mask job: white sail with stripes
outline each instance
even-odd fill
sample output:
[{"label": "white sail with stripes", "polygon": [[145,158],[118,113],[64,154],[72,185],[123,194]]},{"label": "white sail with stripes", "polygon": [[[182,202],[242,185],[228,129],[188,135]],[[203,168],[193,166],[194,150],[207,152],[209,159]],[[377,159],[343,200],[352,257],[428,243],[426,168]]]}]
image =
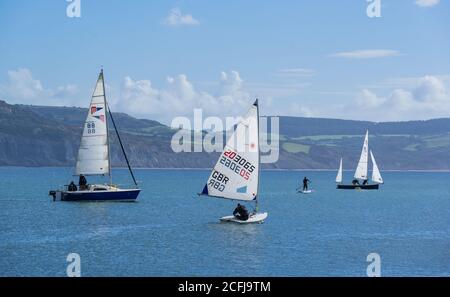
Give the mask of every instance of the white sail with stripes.
[{"label": "white sail with stripes", "polygon": [[105,94],[103,76],[103,72],[100,72],[92,97],[84,127],[78,154],[76,166],[76,175],[98,175],[109,174],[110,169],[107,124],[107,118]]},{"label": "white sail with stripes", "polygon": [[259,125],[258,123],[259,117],[257,100],[242,121],[238,123],[234,132],[228,140],[220,157],[213,169],[201,194],[210,196],[237,200],[250,201],[256,199],[258,192],[259,164]]}]

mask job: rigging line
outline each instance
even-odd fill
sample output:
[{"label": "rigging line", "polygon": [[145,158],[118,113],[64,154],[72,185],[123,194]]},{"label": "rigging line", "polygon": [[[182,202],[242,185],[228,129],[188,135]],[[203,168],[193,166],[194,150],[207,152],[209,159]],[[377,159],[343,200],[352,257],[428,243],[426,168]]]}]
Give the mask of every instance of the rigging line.
[{"label": "rigging line", "polygon": [[106,103],[108,106],[108,111],[117,136],[123,153],[129,170],[130,172],[135,185],[137,187],[138,185],[134,175],[131,167],[127,156],[122,142],[118,131],[110,109],[108,104]]}]

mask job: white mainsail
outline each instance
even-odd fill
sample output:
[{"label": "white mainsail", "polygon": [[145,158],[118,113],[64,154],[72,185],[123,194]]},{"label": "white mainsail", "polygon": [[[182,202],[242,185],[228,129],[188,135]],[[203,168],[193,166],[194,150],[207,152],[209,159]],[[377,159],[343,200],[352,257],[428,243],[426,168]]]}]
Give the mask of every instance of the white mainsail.
[{"label": "white mainsail", "polygon": [[383,178],[382,180],[381,174],[378,167],[373,154],[371,150],[370,153],[373,166],[372,177],[372,181],[376,182],[377,183],[382,184],[383,182]]},{"label": "white mainsail", "polygon": [[336,178],[336,183],[341,183],[342,181],[343,176],[343,172],[342,157],[340,160],[340,164],[338,172]]},{"label": "white mainsail", "polygon": [[76,175],[95,175],[108,174],[110,169],[109,158],[109,150],[108,141],[106,105],[104,87],[103,70],[99,75],[92,97],[84,127],[76,165]]},{"label": "white mainsail", "polygon": [[214,167],[201,194],[216,197],[238,200],[250,201],[256,199],[258,192],[259,164],[259,122],[258,104],[257,100],[242,121],[238,123],[236,129],[228,141],[218,161]]},{"label": "white mainsail", "polygon": [[359,179],[363,179],[363,180],[367,179],[368,171],[368,130],[366,133],[364,142],[359,162],[357,166],[357,168],[354,175],[354,178]]}]

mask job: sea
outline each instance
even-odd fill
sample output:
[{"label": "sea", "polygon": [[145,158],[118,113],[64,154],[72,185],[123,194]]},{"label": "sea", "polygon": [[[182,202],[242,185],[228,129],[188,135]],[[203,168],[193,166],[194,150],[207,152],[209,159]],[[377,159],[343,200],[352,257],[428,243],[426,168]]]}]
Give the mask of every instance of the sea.
[{"label": "sea", "polygon": [[[179,170],[139,169],[134,171],[142,191],[135,203],[107,202],[53,202],[48,192],[74,180],[73,168],[36,168],[0,167],[0,276],[66,276],[73,259],[69,255],[75,253],[79,256],[79,270],[82,276],[367,276],[376,263],[380,276],[450,276],[450,172],[382,172],[385,183],[378,191],[361,191],[337,190],[334,182],[336,171],[261,171],[258,207],[269,214],[264,224],[244,225],[218,222],[220,217],[231,214],[236,205],[236,201],[198,196],[209,176],[210,170]],[[124,169],[115,169],[112,175],[114,183],[126,185],[131,183],[128,171]],[[300,194],[296,190],[305,175],[311,180],[312,194]],[[344,179],[351,180],[352,172],[344,172]],[[252,209],[255,204],[247,203],[247,208]],[[88,177],[88,182],[94,182],[94,177]]]}]

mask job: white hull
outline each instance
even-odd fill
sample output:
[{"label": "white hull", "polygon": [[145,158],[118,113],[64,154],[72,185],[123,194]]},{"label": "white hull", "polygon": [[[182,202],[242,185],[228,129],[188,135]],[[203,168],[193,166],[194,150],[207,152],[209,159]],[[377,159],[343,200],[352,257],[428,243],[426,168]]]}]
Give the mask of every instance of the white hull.
[{"label": "white hull", "polygon": [[248,220],[244,221],[238,219],[234,216],[233,215],[220,218],[220,221],[225,222],[231,222],[241,224],[261,223],[263,223],[266,218],[268,217],[268,213],[266,212],[264,213],[260,213],[252,214],[250,215]]},{"label": "white hull", "polygon": [[300,190],[297,192],[304,194],[309,194],[313,192],[313,190],[309,190],[303,191],[304,190]]}]

